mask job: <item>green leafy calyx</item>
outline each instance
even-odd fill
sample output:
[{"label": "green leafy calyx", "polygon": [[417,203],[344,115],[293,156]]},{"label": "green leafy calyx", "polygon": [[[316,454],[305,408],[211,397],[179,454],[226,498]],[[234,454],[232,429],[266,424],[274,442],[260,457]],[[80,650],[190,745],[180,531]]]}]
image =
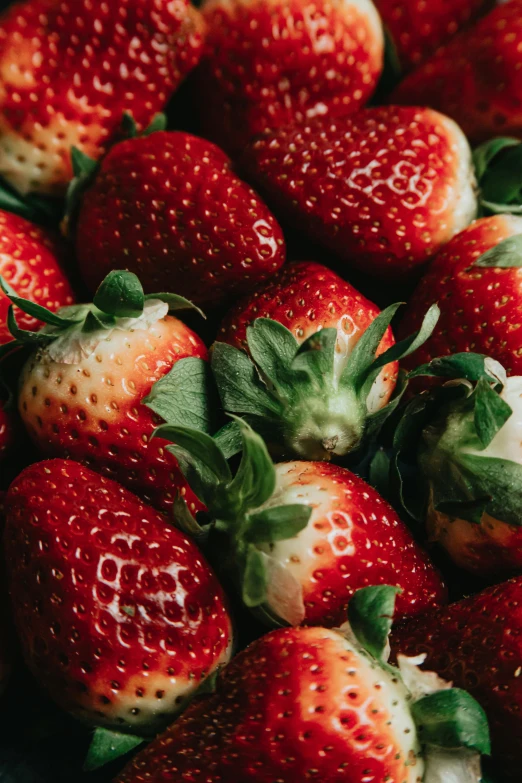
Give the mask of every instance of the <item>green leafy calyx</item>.
[{"label": "green leafy calyx", "polygon": [[500,137],[484,143],[474,151],[474,160],[476,176],[479,188],[481,209],[482,213],[486,215],[507,213],[516,214],[522,214],[522,145],[518,139],[507,137]]}]

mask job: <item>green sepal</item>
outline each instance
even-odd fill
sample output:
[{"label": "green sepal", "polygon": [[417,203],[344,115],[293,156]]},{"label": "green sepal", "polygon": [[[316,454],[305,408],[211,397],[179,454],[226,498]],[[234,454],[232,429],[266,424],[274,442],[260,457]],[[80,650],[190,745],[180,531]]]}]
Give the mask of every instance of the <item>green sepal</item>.
[{"label": "green sepal", "polygon": [[354,594],[348,606],[348,618],[350,626],[361,646],[376,659],[383,661],[388,647],[388,638],[392,626],[395,607],[396,594],[402,592],[400,588],[388,585],[378,585],[359,589]]},{"label": "green sepal", "polygon": [[495,436],[508,420],[511,416],[513,412],[511,408],[491,386],[487,379],[481,378],[477,383],[475,391],[474,423],[477,434],[484,450],[489,445]]},{"label": "green sepal", "polygon": [[212,436],[218,445],[223,454],[227,460],[240,453],[242,449],[243,442],[241,429],[236,419],[226,424]]},{"label": "green sepal", "polygon": [[0,178],[0,209],[16,214],[33,223],[55,230],[59,224],[63,213],[63,199],[49,196],[42,196],[33,193],[25,194],[20,193],[4,179]]},{"label": "green sepal", "polygon": [[349,357],[341,379],[343,385],[347,384],[357,389],[361,389],[367,378],[374,361],[377,350],[394,316],[402,303],[395,303],[386,308],[374,319],[360,337]]},{"label": "green sepal", "polygon": [[206,319],[206,315],[202,310],[189,300],[179,295],[166,292],[159,293],[145,294],[145,301],[152,300],[160,300],[169,305],[169,312],[174,312],[182,310],[193,310],[199,314],[202,318]]},{"label": "green sepal", "polygon": [[474,266],[482,268],[518,268],[522,267],[522,234],[518,234],[507,238],[481,255],[474,263]]},{"label": "green sepal", "polygon": [[90,310],[85,317],[81,330],[85,334],[94,333],[106,329],[111,326],[115,325],[117,319],[113,316],[109,316],[104,314],[99,311],[94,311]]},{"label": "green sepal", "polygon": [[157,132],[161,132],[167,130],[168,120],[167,122],[167,117],[164,113],[160,112],[155,114],[150,123],[140,135],[145,137]]},{"label": "green sepal", "polygon": [[271,543],[296,537],[308,525],[312,512],[312,507],[302,504],[291,504],[279,506],[270,507],[254,513],[248,514],[244,531],[244,537],[247,542],[255,544]]},{"label": "green sepal", "polygon": [[244,513],[248,510],[258,508],[270,498],[275,490],[276,482],[275,469],[263,439],[243,419],[236,419],[242,433],[242,455],[240,464],[235,476],[227,489],[237,513]]},{"label": "green sepal", "polygon": [[291,368],[299,346],[296,339],[288,329],[278,322],[267,318],[258,318],[247,329],[247,341],[250,353],[264,380],[270,382],[280,395],[291,393],[295,378]]},{"label": "green sepal", "polygon": [[166,130],[167,126],[167,118],[165,114],[161,113],[155,114],[149,125],[141,133],[139,132],[134,118],[132,114],[126,111],[123,115],[121,125],[122,132],[125,138],[129,139],[145,137],[150,135],[153,133]]},{"label": "green sepal", "polygon": [[61,328],[66,328],[79,322],[78,319],[66,319],[31,301],[18,297],[10,285],[0,276],[0,288],[9,298],[12,303],[26,314],[39,320],[49,325]]},{"label": "green sepal", "polygon": [[14,312],[14,307],[11,305],[8,310],[7,323],[9,331],[14,338],[14,342],[19,346],[40,347],[50,344],[53,340],[53,336],[45,334],[42,332],[34,332],[27,330],[23,330],[18,326]]},{"label": "green sepal", "polygon": [[474,159],[477,170],[480,193],[480,200],[483,213],[519,213],[522,202],[522,143],[510,138],[500,138],[488,142],[477,149],[474,155]]},{"label": "green sepal", "polygon": [[195,357],[187,357],[176,362],[171,370],[154,384],[149,394],[141,402],[163,419],[168,424],[175,426],[186,426],[209,434],[212,428],[212,411],[215,406],[214,401],[215,392],[208,362]]},{"label": "green sepal", "polygon": [[324,328],[307,338],[298,348],[291,365],[292,370],[305,374],[308,378],[311,388],[320,393],[324,389],[328,389],[333,383],[335,349],[337,338],[337,328]]},{"label": "green sepal", "polygon": [[142,286],[137,276],[133,273],[122,270],[112,270],[101,283],[93,299],[93,304],[103,312],[119,317],[139,317],[143,312],[145,299]]},{"label": "green sepal", "polygon": [[452,688],[434,692],[412,703],[411,710],[421,744],[454,750],[466,748],[484,755],[490,755],[491,747],[488,723],[485,712],[475,699],[466,691],[456,688]]},{"label": "green sepal", "polygon": [[254,364],[246,354],[229,344],[216,342],[212,349],[211,365],[224,409],[228,412],[239,414],[251,414],[276,419],[283,411],[282,405],[267,389],[261,380]]},{"label": "green sepal", "polygon": [[473,160],[476,178],[479,183],[497,154],[503,150],[511,147],[515,147],[520,143],[518,139],[511,137],[498,137],[486,142],[485,142],[475,149],[473,153]]},{"label": "green sepal", "polygon": [[130,752],[146,741],[143,737],[113,731],[103,728],[97,728],[94,733],[83,768],[85,772],[91,772],[100,768],[122,756]]},{"label": "green sepal", "polygon": [[419,366],[408,374],[408,379],[424,376],[431,377],[440,377],[452,379],[464,379],[470,381],[478,381],[483,378],[494,381],[497,380],[491,373],[487,364],[488,356],[470,352],[464,352],[436,358],[430,362]]},{"label": "green sepal", "polygon": [[267,596],[268,580],[268,576],[263,555],[254,545],[250,545],[247,550],[245,564],[242,577],[242,599],[245,605],[249,608],[257,607],[265,603]]},{"label": "green sepal", "polygon": [[370,463],[368,478],[369,483],[374,487],[381,496],[388,497],[390,493],[390,475],[391,461],[390,457],[383,448],[379,448],[375,453]]}]

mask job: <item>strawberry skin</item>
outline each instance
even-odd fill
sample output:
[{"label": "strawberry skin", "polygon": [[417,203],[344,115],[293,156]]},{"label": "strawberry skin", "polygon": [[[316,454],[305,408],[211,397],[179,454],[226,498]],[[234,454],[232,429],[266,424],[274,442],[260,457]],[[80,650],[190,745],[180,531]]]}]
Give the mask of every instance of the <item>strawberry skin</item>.
[{"label": "strawberry skin", "polygon": [[369,274],[392,280],[406,275],[425,263],[437,250],[470,222],[477,211],[469,146],[459,128],[449,119],[429,109],[394,107],[369,108],[344,119],[312,121],[301,127],[287,127],[254,142],[247,151],[245,163],[251,177],[266,194],[273,206],[299,229],[331,250],[350,267],[356,267]]},{"label": "strawberry skin", "polygon": [[199,304],[214,304],[235,294],[247,292],[274,274],[285,261],[284,235],[274,218],[257,195],[232,172],[230,161],[222,151],[208,141],[180,132],[157,132],[148,137],[126,141],[115,146],[105,159],[96,181],[85,197],[79,219],[76,244],[80,269],[88,286],[94,290],[110,268],[125,268],[137,273],[146,291],[170,290],[175,278],[177,292]]},{"label": "strawberry skin", "polygon": [[294,122],[302,123],[316,116],[347,114],[353,112],[366,103],[376,86],[383,62],[383,33],[376,9],[369,0],[340,0],[312,2],[304,0],[207,0],[201,9],[208,26],[204,57],[198,71],[203,124],[207,135],[232,154],[241,152],[246,142],[256,135]]},{"label": "strawberry skin", "polygon": [[77,463],[65,460],[52,460],[31,465],[14,481],[7,496],[5,541],[10,593],[15,620],[26,663],[59,705],[86,722],[150,734],[167,724],[184,700],[211,671],[229,659],[232,627],[220,586],[194,544],[156,512],[124,488]]},{"label": "strawberry skin", "polygon": [[118,779],[118,783],[177,783],[182,780],[188,783],[229,783],[318,780],[322,783],[359,783],[366,780],[393,783],[421,783],[424,763],[419,759],[415,728],[404,699],[404,688],[373,661],[364,655],[338,632],[320,628],[304,629],[275,630],[237,656],[220,677],[216,694],[201,703],[195,703],[168,731],[153,742],[130,763]]},{"label": "strawberry skin", "polygon": [[[415,364],[427,362],[436,357],[464,351],[474,351],[492,356],[499,361],[510,375],[522,375],[522,325],[520,321],[520,310],[522,306],[522,267],[479,267],[473,263],[486,252],[508,238],[522,233],[522,218],[509,215],[500,215],[478,220],[452,240],[436,257],[411,298],[399,328],[400,337],[409,334],[420,325],[426,307],[437,301],[441,315],[432,335],[415,355]],[[405,366],[413,368],[413,361],[406,359]]]},{"label": "strawberry skin", "polygon": [[486,710],[489,721],[496,764],[512,781],[519,781],[522,758],[522,681],[520,664],[522,660],[522,576],[437,611],[402,623],[391,633],[392,650],[408,655],[427,653],[425,667],[452,681],[456,687],[466,688]]},{"label": "strawberry skin", "polygon": [[207,350],[201,339],[181,321],[170,315],[146,329],[136,329],[131,332],[115,331],[100,342],[95,351],[79,363],[69,364],[53,361],[46,352],[38,352],[29,359],[22,373],[18,402],[21,417],[31,437],[42,453],[48,456],[66,456],[86,464],[95,470],[117,480],[157,507],[165,511],[170,510],[177,490],[181,491],[193,511],[203,508],[190,490],[179,470],[176,459],[165,449],[166,443],[160,439],[151,439],[152,432],[160,421],[141,401],[148,395],[153,384],[171,370],[176,362],[187,357],[207,358]]},{"label": "strawberry skin", "polygon": [[131,113],[140,129],[146,128],[155,114],[162,109],[182,79],[198,62],[202,47],[203,23],[199,14],[187,0],[177,2],[124,0],[116,5],[98,0],[76,0],[72,3],[55,0],[30,0],[15,5],[4,13],[0,21],[0,173],[21,192],[63,193],[71,176],[70,149],[74,145],[93,158],[99,158],[118,134],[124,112]]},{"label": "strawberry skin", "polygon": [[419,101],[445,113],[456,121],[474,144],[499,135],[522,138],[522,88],[519,77],[520,51],[522,44],[522,0],[510,0],[492,11],[473,27],[457,36],[403,81],[393,95],[394,103],[417,104]]},{"label": "strawberry skin", "polygon": [[[61,266],[64,250],[59,243],[58,238],[46,230],[14,214],[0,210],[0,275],[15,291],[17,295],[46,307],[54,312],[61,307],[72,304],[74,300],[74,294]],[[6,295],[0,289],[0,345],[9,342],[12,338],[6,324],[7,315],[10,303]],[[18,319],[19,325],[22,329],[34,331],[42,324],[31,316],[22,313]]]}]

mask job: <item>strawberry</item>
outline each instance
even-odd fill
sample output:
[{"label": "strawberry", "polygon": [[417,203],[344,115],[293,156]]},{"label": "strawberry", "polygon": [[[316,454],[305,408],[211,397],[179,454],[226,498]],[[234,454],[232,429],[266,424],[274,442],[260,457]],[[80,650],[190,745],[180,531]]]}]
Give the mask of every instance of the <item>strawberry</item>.
[{"label": "strawberry", "polygon": [[410,620],[394,628],[391,639],[392,649],[408,655],[427,654],[426,666],[444,677],[452,680],[456,686],[468,689],[486,711],[490,724],[493,753],[497,770],[510,780],[519,781],[522,758],[522,682],[520,665],[522,657],[522,577],[518,577],[453,604],[434,613]]},{"label": "strawberry", "polygon": [[395,463],[400,469],[408,465],[416,470],[408,480],[408,470],[403,470],[405,478],[401,495],[407,506],[421,523],[425,521],[430,538],[443,546],[457,565],[484,578],[502,579],[509,575],[522,572],[522,376],[507,377],[502,366],[493,360],[474,353],[463,353],[437,359],[413,372],[412,376],[423,374],[452,380],[443,386],[413,398],[406,408],[394,436]]},{"label": "strawberry", "polygon": [[201,117],[206,134],[231,154],[238,153],[253,136],[294,122],[303,123],[316,116],[335,116],[353,112],[365,104],[375,89],[383,65],[383,33],[377,12],[370,0],[321,1],[312,3],[307,0],[253,0],[206,0],[201,10],[209,28],[202,62],[198,70]]},{"label": "strawberry", "polygon": [[377,8],[390,36],[403,71],[409,71],[432,54],[442,45],[455,36],[458,31],[476,19],[482,11],[492,4],[489,0],[444,0],[427,3],[422,0],[374,0]]},{"label": "strawberry", "polygon": [[[56,237],[46,230],[37,226],[14,214],[0,210],[0,274],[16,291],[18,295],[54,311],[63,306],[72,304],[74,297],[71,287],[62,269],[64,250]],[[6,325],[6,319],[10,303],[6,295],[0,289],[0,346],[10,340],[11,336]],[[20,326],[27,330],[36,330],[41,324],[36,317],[23,313],[20,318]]]},{"label": "strawberry", "polygon": [[9,587],[14,617],[25,661],[55,701],[85,722],[150,735],[167,724],[204,678],[230,657],[231,625],[221,587],[194,544],[125,488],[73,461],[58,459],[34,464],[24,470],[10,487],[6,502],[5,546]]},{"label": "strawberry", "polygon": [[495,137],[501,133],[522,138],[522,88],[519,77],[520,47],[522,43],[522,0],[513,0],[493,10],[474,26],[455,37],[402,82],[392,96],[395,103],[417,104],[419,101],[445,113],[459,123],[466,135],[475,143]]},{"label": "strawberry", "polygon": [[11,416],[6,408],[6,405],[4,401],[0,400],[0,464],[4,459],[12,446],[13,440],[13,424]]},{"label": "strawberry", "polygon": [[184,424],[190,416],[190,401],[181,397],[180,382],[188,378],[188,394],[198,395],[198,381],[203,384],[207,350],[201,339],[181,321],[168,314],[169,310],[191,306],[187,300],[166,294],[145,298],[140,283],[133,274],[117,271],[110,274],[97,292],[92,305],[80,305],[60,310],[58,316],[33,306],[8,292],[13,303],[47,321],[47,326],[36,335],[19,330],[11,310],[11,326],[16,340],[13,345],[29,345],[33,350],[22,371],[19,384],[18,405],[21,417],[31,437],[42,453],[48,456],[66,456],[77,460],[131,488],[160,509],[170,510],[177,490],[186,493],[193,511],[202,507],[188,489],[173,457],[161,441],[150,442],[156,424],[161,421],[166,408],[173,414],[177,409]]},{"label": "strawberry", "polygon": [[359,268],[370,275],[393,280],[411,274],[472,220],[477,208],[469,147],[460,129],[449,119],[429,109],[390,107],[369,108],[347,118],[311,120],[302,126],[283,128],[252,143],[246,153],[244,162],[250,176],[267,195],[275,208],[300,230],[329,248],[349,267]]},{"label": "strawberry", "polygon": [[[416,354],[416,359],[426,362],[438,356],[467,351],[476,351],[491,355],[503,364],[509,374],[522,375],[522,326],[519,322],[519,315],[522,305],[522,218],[509,215],[498,215],[479,220],[455,237],[435,258],[410,300],[400,327],[400,333],[406,335],[419,326],[426,308],[437,301],[442,315],[431,336]],[[406,359],[406,367],[412,363]]]},{"label": "strawberry", "polygon": [[404,524],[372,487],[346,469],[322,462],[292,462],[273,465],[262,439],[243,420],[237,420],[243,448],[242,461],[234,477],[227,462],[223,432],[214,439],[204,433],[185,427],[162,425],[156,435],[175,441],[173,450],[193,489],[208,509],[212,521],[200,528],[193,518],[177,509],[179,524],[203,541],[216,564],[226,564],[228,576],[232,573],[242,592],[243,603],[268,624],[281,623],[335,626],[343,621],[347,604],[354,591],[363,586],[391,582],[403,590],[397,601],[399,616],[414,614],[445,602],[446,592],[439,576]]},{"label": "strawberry", "polygon": [[147,137],[132,139],[115,146],[104,160],[94,184],[86,193],[79,217],[76,242],[79,267],[87,284],[93,291],[110,269],[121,267],[138,273],[146,291],[169,290],[173,274],[180,293],[199,303],[215,304],[233,295],[251,290],[278,270],[285,260],[285,246],[282,232],[272,215],[254,192],[232,172],[230,162],[224,153],[208,141],[183,133],[157,132]]},{"label": "strawberry", "polygon": [[[179,783],[228,783],[319,780],[323,783],[360,783],[364,781],[395,783],[432,783],[436,780],[480,780],[479,751],[489,752],[489,735],[484,712],[470,696],[429,674],[419,674],[411,663],[402,659],[400,670],[385,664],[385,645],[393,611],[393,587],[362,589],[351,602],[350,621],[340,631],[317,628],[282,629],[272,632],[246,649],[219,675],[215,695],[194,705],[163,735],[157,739],[127,766],[117,783]],[[467,735],[456,704],[467,710]]]},{"label": "strawberry", "polygon": [[360,456],[399,401],[403,388],[400,384],[391,403],[390,398],[396,387],[398,371],[397,359],[414,350],[429,332],[438,315],[434,307],[418,334],[399,345],[395,345],[389,324],[398,304],[382,313],[353,287],[327,268],[308,261],[287,266],[266,286],[238,303],[225,320],[219,336],[226,342],[218,342],[213,346],[212,365],[223,406],[226,411],[247,416],[252,425],[264,435],[273,451],[309,459],[336,459],[351,453]]},{"label": "strawberry", "polygon": [[116,5],[98,0],[77,0],[73,3],[56,0],[26,0],[5,11],[0,19],[0,134],[0,173],[23,194],[32,191],[62,194],[72,174],[70,151],[72,145],[96,159],[103,154],[118,133],[123,113],[132,114],[139,128],[145,128],[166,103],[183,78],[197,63],[201,54],[203,25],[200,15],[187,0],[177,2],[124,0]]}]

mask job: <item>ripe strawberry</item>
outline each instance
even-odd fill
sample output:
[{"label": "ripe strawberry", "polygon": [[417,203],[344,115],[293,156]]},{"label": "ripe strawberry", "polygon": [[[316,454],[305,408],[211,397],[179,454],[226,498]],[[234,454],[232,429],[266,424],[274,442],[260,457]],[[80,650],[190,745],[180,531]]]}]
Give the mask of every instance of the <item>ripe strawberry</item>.
[{"label": "ripe strawberry", "polygon": [[376,86],[383,65],[383,33],[377,12],[370,0],[354,0],[311,3],[307,0],[276,0],[248,2],[241,0],[205,0],[202,10],[208,29],[204,56],[198,72],[202,122],[207,135],[232,154],[240,152],[253,136],[294,122],[303,123],[316,116],[336,116],[353,112],[366,103]]},{"label": "ripe strawberry", "polygon": [[375,4],[390,35],[403,70],[408,71],[426,59],[483,11],[492,5],[490,0],[441,0],[427,3],[422,0],[375,0]]},{"label": "ripe strawberry", "polygon": [[350,267],[356,267],[369,274],[392,280],[412,273],[473,219],[477,208],[469,147],[460,129],[449,119],[429,109],[394,107],[369,108],[344,119],[318,119],[300,127],[284,128],[251,144],[246,154],[245,165],[251,177],[267,195],[275,208],[299,229],[329,248]]},{"label": "ripe strawberry", "polygon": [[513,0],[493,10],[474,26],[455,37],[401,83],[393,96],[394,103],[417,104],[419,101],[445,113],[457,121],[468,137],[475,143],[503,134],[522,138],[522,88],[519,77],[520,47],[522,43],[522,0]]},{"label": "ripe strawberry", "polygon": [[[207,507],[213,521],[199,532],[209,539],[206,544],[216,563],[227,563],[228,573],[235,573],[240,584],[244,603],[270,624],[284,621],[294,625],[302,624],[335,626],[342,623],[349,599],[359,587],[392,582],[403,590],[397,601],[399,616],[414,614],[445,602],[446,592],[438,574],[391,507],[364,481],[341,467],[319,462],[292,462],[273,465],[262,440],[245,422],[238,420],[244,445],[241,465],[233,479],[223,451],[209,435],[186,428],[165,425],[158,430],[158,436],[172,439],[176,444],[173,450],[199,498]],[[198,527],[194,520],[178,516],[193,534]]]},{"label": "ripe strawberry", "polygon": [[94,290],[109,270],[121,267],[138,273],[146,291],[168,290],[174,275],[179,292],[199,303],[215,304],[227,297],[248,291],[271,276],[285,261],[284,235],[272,215],[254,192],[232,172],[230,162],[223,152],[208,141],[183,133],[158,132],[146,137],[127,141],[115,146],[107,156],[93,185],[85,195],[78,222],[76,245],[80,269],[88,286]]},{"label": "ripe strawberry", "polygon": [[[188,372],[188,395],[198,393],[196,386],[203,370],[208,351],[201,339],[183,323],[168,313],[169,309],[191,306],[186,300],[166,294],[145,299],[137,277],[126,272],[115,272],[108,276],[98,291],[92,305],[81,305],[61,310],[58,319],[43,309],[40,316],[49,325],[37,335],[14,332],[23,345],[27,340],[35,349],[22,370],[19,387],[18,406],[23,421],[31,437],[42,453],[48,456],[67,456],[119,481],[162,510],[170,510],[177,491],[186,494],[193,511],[202,507],[188,489],[175,460],[160,440],[151,442],[152,434],[164,411],[160,401],[167,396],[171,413],[178,411],[182,420],[187,422],[189,400],[179,397],[178,385]],[[27,308],[28,304],[11,296],[18,307]]]},{"label": "ripe strawberry", "polygon": [[72,175],[70,149],[75,146],[92,157],[99,158],[118,134],[123,112],[132,114],[139,128],[145,128],[166,103],[183,78],[197,63],[201,54],[203,23],[200,16],[187,0],[176,2],[124,0],[116,5],[98,0],[77,0],[73,3],[56,0],[26,0],[5,11],[0,20],[0,135],[0,173],[20,192],[62,193]]},{"label": "ripe strawberry", "polygon": [[[431,336],[416,353],[416,359],[427,362],[436,357],[464,351],[476,351],[490,355],[502,363],[509,374],[522,375],[522,325],[519,321],[519,314],[522,307],[522,218],[509,215],[498,215],[478,220],[458,235],[437,255],[411,298],[400,326],[400,333],[406,335],[419,326],[426,308],[436,301],[441,311],[441,316]],[[411,361],[407,360],[405,366],[411,366]]]},{"label": "ripe strawberry", "polygon": [[495,769],[510,780],[519,781],[522,758],[522,682],[520,665],[522,657],[522,578],[519,577],[427,615],[407,621],[394,628],[391,639],[393,650],[408,655],[427,653],[426,666],[445,678],[452,680],[456,686],[468,689],[486,711],[490,725]]},{"label": "ripe strawberry", "polygon": [[[470,696],[429,675],[413,674],[420,685],[418,692],[410,692],[398,670],[384,663],[386,638],[394,607],[387,588],[361,590],[353,600],[358,615],[339,632],[320,628],[279,629],[258,640],[237,656],[218,678],[216,694],[202,702],[193,704],[176,723],[130,763],[118,779],[118,783],[173,783],[183,780],[192,783],[266,783],[270,781],[319,780],[323,783],[359,783],[367,781],[394,783],[416,783],[440,780],[479,780],[480,764],[476,765],[477,776],[464,777],[467,756],[479,763],[477,752],[490,750],[487,723],[480,707]],[[468,707],[468,737],[461,734],[457,702]],[[428,717],[441,720],[435,732],[429,729]],[[368,642],[380,624],[384,626],[374,645]],[[436,750],[435,745],[452,745],[452,751]],[[453,719],[456,732],[443,733]],[[465,740],[468,748],[457,747]]]},{"label": "ripe strawberry", "polygon": [[[55,312],[59,307],[72,304],[74,297],[71,287],[61,267],[64,251],[55,237],[49,232],[14,214],[0,210],[0,275],[10,284],[17,294]],[[6,295],[0,289],[0,346],[12,339],[6,324],[9,301]],[[19,325],[26,330],[36,330],[41,324],[37,318],[25,313],[20,316]]]},{"label": "ripe strawberry", "polygon": [[126,489],[75,462],[59,459],[37,463],[25,469],[11,486],[7,497],[5,541],[9,587],[14,617],[26,663],[57,703],[84,721],[142,734],[153,734],[167,723],[202,680],[230,658],[231,624],[221,587],[193,543]]}]

